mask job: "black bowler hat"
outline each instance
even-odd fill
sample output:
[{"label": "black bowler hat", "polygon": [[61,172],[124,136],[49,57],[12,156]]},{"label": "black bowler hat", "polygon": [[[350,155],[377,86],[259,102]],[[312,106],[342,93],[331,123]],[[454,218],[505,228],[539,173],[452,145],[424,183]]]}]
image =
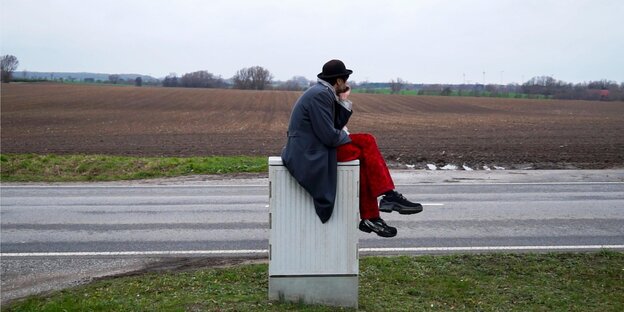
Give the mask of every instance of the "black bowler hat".
[{"label": "black bowler hat", "polygon": [[334,59],[329,61],[325,63],[322,69],[322,72],[316,76],[321,79],[326,79],[340,77],[352,75],[353,71],[352,70],[346,69],[346,67],[342,61]]}]

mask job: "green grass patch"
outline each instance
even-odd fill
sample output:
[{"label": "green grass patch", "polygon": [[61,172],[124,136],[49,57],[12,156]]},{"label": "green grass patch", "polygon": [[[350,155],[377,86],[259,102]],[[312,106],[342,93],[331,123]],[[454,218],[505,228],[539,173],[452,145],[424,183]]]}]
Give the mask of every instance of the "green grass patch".
[{"label": "green grass patch", "polygon": [[2,182],[63,182],[86,181],[108,181],[180,176],[194,174],[217,174],[251,172],[263,172],[268,170],[267,157],[231,156],[223,157],[219,156],[203,157],[130,157],[99,155],[62,155],[14,154],[1,154],[0,159],[0,177]]},{"label": "green grass patch", "polygon": [[[624,253],[604,251],[597,253],[533,254],[497,254],[475,255],[377,257],[368,257],[360,260],[359,310],[368,311],[602,311],[624,311]],[[46,297],[32,297],[4,307],[2,311],[285,311],[290,310],[313,311],[334,311],[340,309],[268,301],[268,268],[265,263],[224,268],[202,269],[194,272],[149,274],[139,276],[110,279],[58,292]]]}]

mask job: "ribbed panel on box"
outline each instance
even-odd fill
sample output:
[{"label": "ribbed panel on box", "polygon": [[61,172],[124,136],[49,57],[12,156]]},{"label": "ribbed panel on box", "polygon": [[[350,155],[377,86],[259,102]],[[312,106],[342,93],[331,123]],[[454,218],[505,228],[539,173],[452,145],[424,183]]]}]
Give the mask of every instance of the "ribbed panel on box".
[{"label": "ribbed panel on box", "polygon": [[337,195],[333,213],[329,221],[323,224],[316,214],[311,196],[305,191],[282,165],[270,165],[269,173],[270,187],[270,259],[269,276],[316,275],[358,275],[357,227],[359,218],[359,200],[358,195],[359,161],[346,163],[340,163],[338,167],[338,178]]}]

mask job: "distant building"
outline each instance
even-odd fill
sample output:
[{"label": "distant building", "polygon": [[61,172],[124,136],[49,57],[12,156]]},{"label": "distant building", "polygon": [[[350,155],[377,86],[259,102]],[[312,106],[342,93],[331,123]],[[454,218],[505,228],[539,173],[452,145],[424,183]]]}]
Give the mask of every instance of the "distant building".
[{"label": "distant building", "polygon": [[608,100],[609,98],[609,90],[605,89],[589,89],[588,91],[591,96],[599,98],[601,100]]}]

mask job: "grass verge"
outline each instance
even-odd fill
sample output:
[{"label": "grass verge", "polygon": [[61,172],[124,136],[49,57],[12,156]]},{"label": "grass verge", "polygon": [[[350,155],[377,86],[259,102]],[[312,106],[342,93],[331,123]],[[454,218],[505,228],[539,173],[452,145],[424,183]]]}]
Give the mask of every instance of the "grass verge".
[{"label": "grass verge", "polygon": [[[603,251],[596,253],[534,254],[505,254],[426,256],[369,257],[360,260],[359,310],[368,311],[608,311],[624,311],[624,253]],[[58,292],[47,297],[32,297],[12,304],[3,311],[267,311],[299,310],[304,311],[335,311],[337,308],[273,302],[267,301],[268,269],[266,263],[225,268],[210,268],[191,272],[150,274],[98,281],[92,284]]]},{"label": "grass verge", "polygon": [[250,172],[263,172],[268,170],[267,157],[232,156],[224,157],[216,156],[202,157],[132,157],[97,155],[58,155],[50,154],[46,155],[30,154],[1,154],[0,159],[0,178],[2,182],[63,182],[86,181],[106,181],[139,179],[178,176],[193,174],[216,174]]}]

